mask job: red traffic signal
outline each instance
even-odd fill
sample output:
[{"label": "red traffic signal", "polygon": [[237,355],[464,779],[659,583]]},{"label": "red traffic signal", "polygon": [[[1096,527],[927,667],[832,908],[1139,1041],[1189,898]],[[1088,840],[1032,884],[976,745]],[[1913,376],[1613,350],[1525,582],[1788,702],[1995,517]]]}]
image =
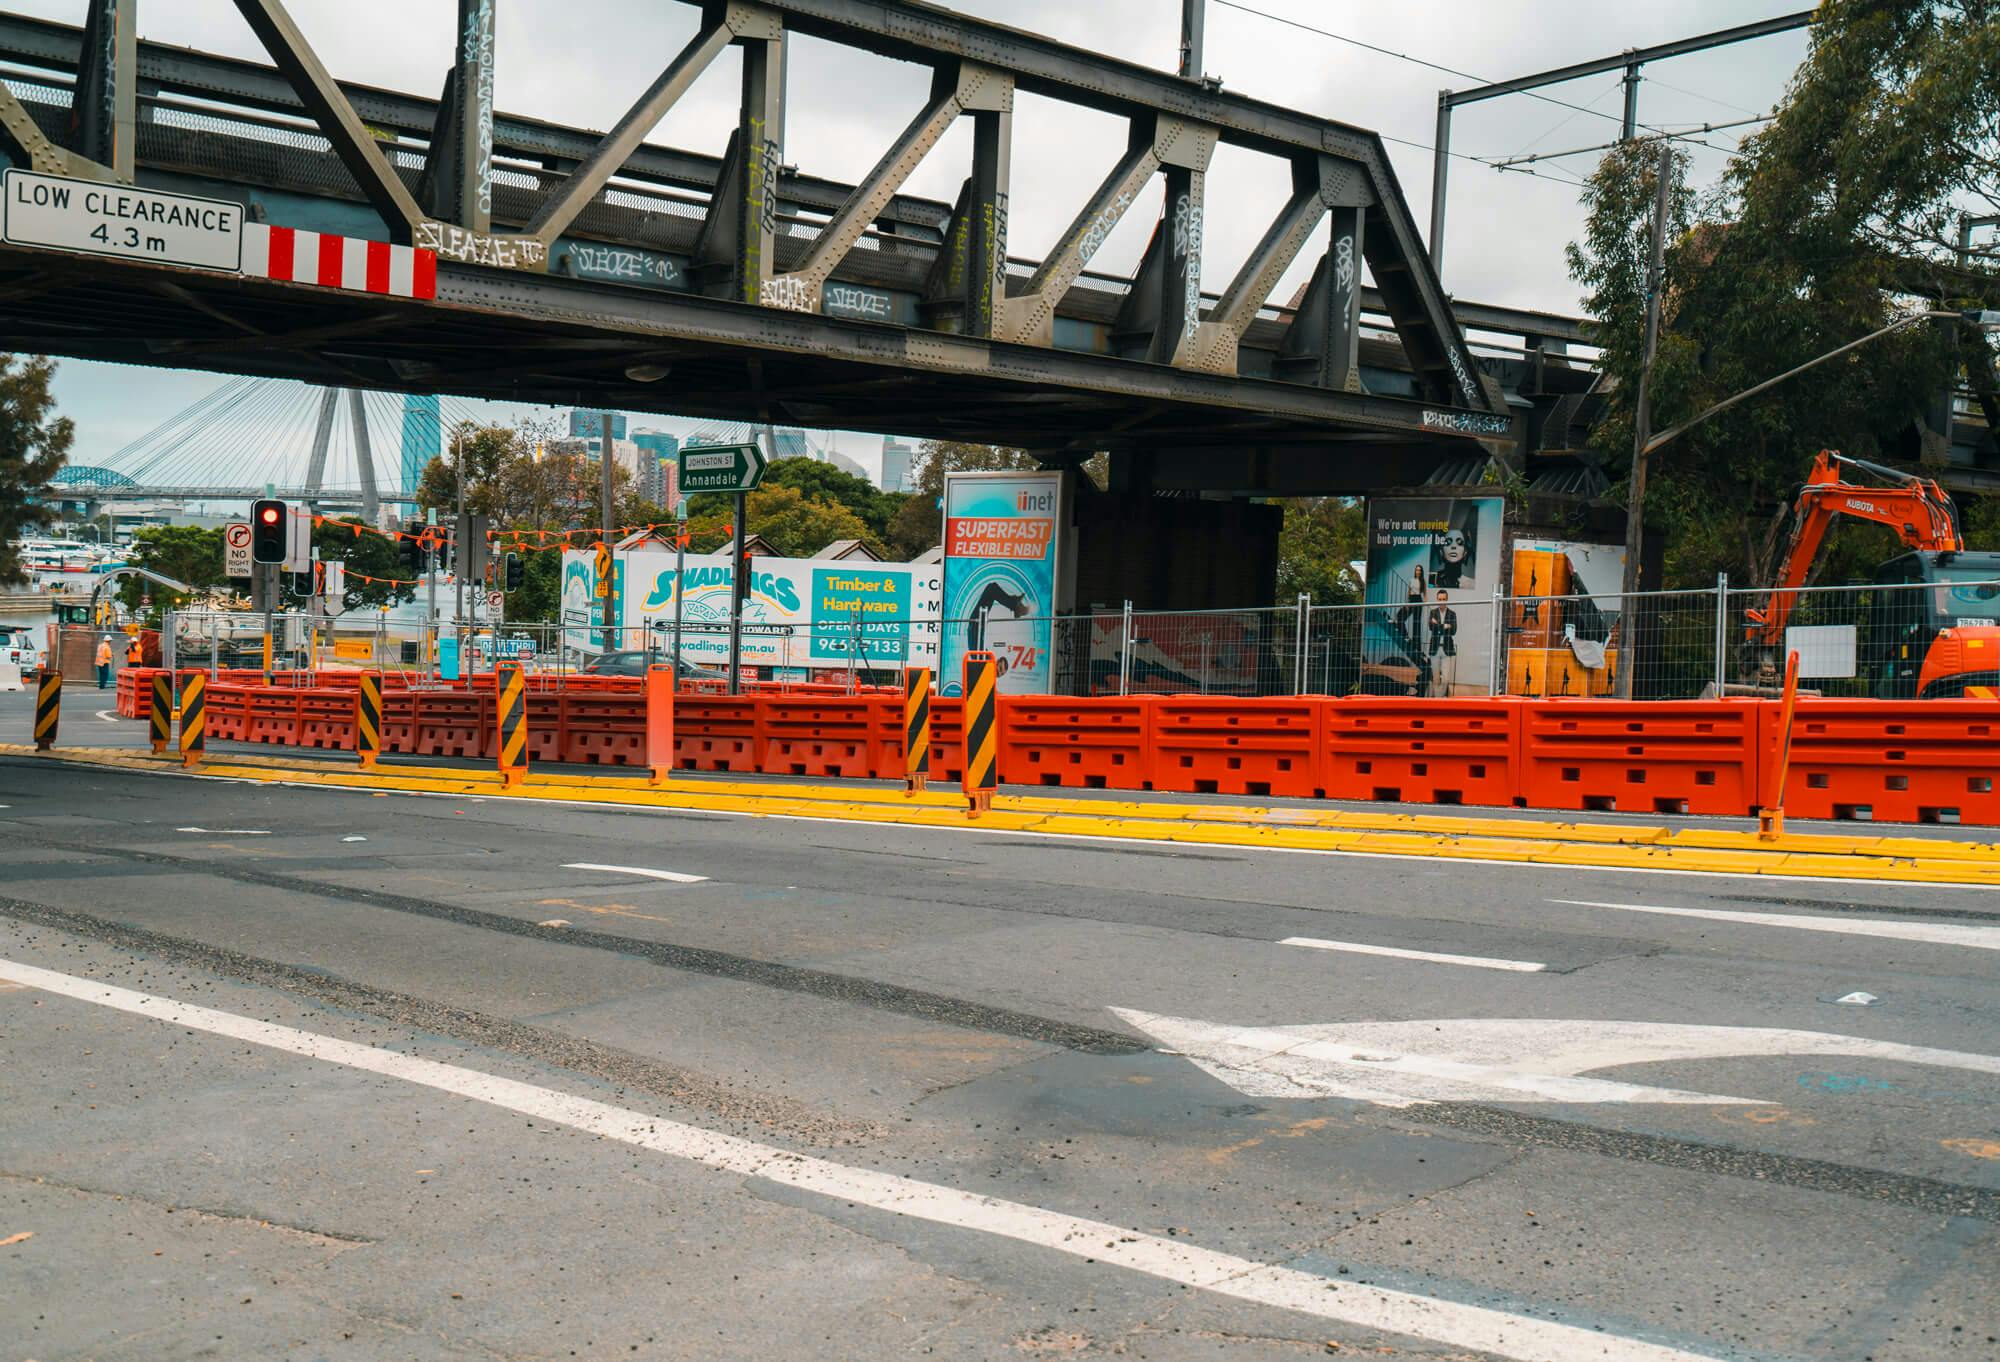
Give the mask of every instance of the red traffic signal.
[{"label": "red traffic signal", "polygon": [[287,519],[288,509],[284,500],[262,499],[253,503],[252,518],[252,561],[261,564],[276,564],[284,562],[286,557],[288,532]]}]

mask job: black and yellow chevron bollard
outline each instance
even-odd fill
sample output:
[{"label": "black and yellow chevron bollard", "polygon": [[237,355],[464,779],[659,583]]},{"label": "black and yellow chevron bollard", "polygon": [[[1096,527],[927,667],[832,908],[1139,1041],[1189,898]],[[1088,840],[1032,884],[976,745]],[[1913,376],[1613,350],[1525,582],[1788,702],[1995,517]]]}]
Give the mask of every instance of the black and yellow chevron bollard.
[{"label": "black and yellow chevron bollard", "polygon": [[206,736],[206,694],[207,676],[202,673],[195,673],[186,681],[182,694],[179,724],[179,746],[184,768],[196,766],[204,755]]},{"label": "black and yellow chevron bollard", "polygon": [[356,749],[360,766],[364,770],[375,769],[382,747],[382,695],[380,674],[365,671],[360,675],[356,705]]},{"label": "black and yellow chevron bollard", "polygon": [[906,793],[913,794],[925,790],[930,766],[931,721],[930,716],[931,673],[929,668],[907,668],[905,674],[904,703],[903,708],[905,747]]},{"label": "black and yellow chevron bollard", "polygon": [[976,817],[989,810],[997,787],[997,669],[991,652],[976,651],[965,654],[963,670],[965,761],[961,785],[967,797],[969,817]]},{"label": "black and yellow chevron bollard", "polygon": [[503,664],[496,670],[496,701],[499,744],[498,766],[504,782],[508,786],[518,785],[524,779],[528,765],[524,675],[519,664]]},{"label": "black and yellow chevron bollard", "polygon": [[38,751],[51,751],[58,735],[61,702],[62,676],[60,671],[44,670],[39,677],[33,730],[35,745]]},{"label": "black and yellow chevron bollard", "polygon": [[152,677],[149,706],[149,722],[151,747],[154,754],[165,754],[172,734],[173,690],[172,673],[160,672]]}]

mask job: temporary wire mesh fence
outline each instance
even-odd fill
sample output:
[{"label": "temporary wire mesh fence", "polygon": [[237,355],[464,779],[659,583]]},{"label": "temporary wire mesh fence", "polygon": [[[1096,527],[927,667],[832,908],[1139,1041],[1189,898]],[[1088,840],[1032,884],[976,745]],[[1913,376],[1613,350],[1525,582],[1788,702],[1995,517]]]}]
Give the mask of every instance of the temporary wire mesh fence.
[{"label": "temporary wire mesh fence", "polygon": [[[1005,691],[1073,696],[1180,694],[1250,697],[1302,694],[1448,698],[1497,694],[1555,698],[1619,696],[1629,666],[1631,699],[1693,699],[1776,685],[1789,652],[1800,653],[1803,689],[1831,696],[1912,699],[1985,694],[2000,684],[2000,583],[1981,569],[1911,558],[1908,570],[1929,579],[1773,591],[1730,588],[1617,594],[1531,595],[1315,606],[1304,598],[1289,607],[1217,611],[1102,611],[1079,615],[936,620],[828,620],[792,625],[745,621],[740,634],[741,680],[857,689],[898,684],[906,667],[956,665],[968,650],[994,653]],[[370,611],[316,621],[297,612],[275,618],[273,671],[366,667],[403,672],[419,686],[514,661],[557,682],[571,674],[633,675],[677,658],[684,686],[727,685],[731,634],[726,621],[654,621],[618,629],[534,622],[427,631]],[[264,617],[237,612],[175,611],[171,636],[179,666],[262,667]],[[939,674],[940,691],[950,695],[955,677]]]}]

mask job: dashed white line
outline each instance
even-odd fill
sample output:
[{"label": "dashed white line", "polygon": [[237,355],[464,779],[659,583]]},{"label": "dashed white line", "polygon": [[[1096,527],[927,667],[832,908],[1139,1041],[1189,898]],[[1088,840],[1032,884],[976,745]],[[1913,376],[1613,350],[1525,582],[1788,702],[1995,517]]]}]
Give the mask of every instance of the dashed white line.
[{"label": "dashed white line", "polygon": [[1509,1312],[1307,1273],[1071,1215],[875,1170],[852,1167],[542,1087],[1,959],[0,978],[163,1022],[424,1086],[721,1170],[908,1217],[1026,1243],[1089,1262],[1115,1265],[1171,1283],[1367,1329],[1389,1332],[1523,1362],[1601,1362],[1610,1355],[1627,1362],[1712,1362],[1708,1355]]},{"label": "dashed white line", "polygon": [[707,882],[709,877],[659,869],[592,863],[565,863],[563,868],[625,874],[684,884]]},{"label": "dashed white line", "polygon": [[1321,950],[1380,956],[1424,962],[1519,972],[1541,972],[1548,968],[1546,963],[1430,952],[1359,943],[1302,937],[1281,939],[1278,944]]},{"label": "dashed white line", "polygon": [[1729,910],[1551,899],[1551,903],[1764,926],[1875,937],[2000,951],[2000,927],[1916,922],[1889,922],[1814,915],[1761,913]]},{"label": "dashed white line", "polygon": [[241,829],[211,829],[195,826],[178,827],[176,830],[183,833],[214,835],[248,836],[271,835],[269,830]]}]

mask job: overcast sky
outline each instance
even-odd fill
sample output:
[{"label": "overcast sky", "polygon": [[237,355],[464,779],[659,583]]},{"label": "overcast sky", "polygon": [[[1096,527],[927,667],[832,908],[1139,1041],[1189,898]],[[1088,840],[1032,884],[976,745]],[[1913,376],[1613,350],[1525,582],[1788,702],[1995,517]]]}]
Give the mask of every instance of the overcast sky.
[{"label": "overcast sky", "polygon": [[[1206,69],[1230,90],[1374,130],[1390,139],[1390,155],[1420,229],[1428,230],[1436,94],[1803,9],[1807,0],[1660,0],[1614,5],[1595,0],[1247,0],[1209,0]],[[497,35],[497,102],[502,110],[592,128],[608,127],[695,31],[698,7],[666,0],[503,0]],[[1566,312],[1577,305],[1562,254],[1579,227],[1576,180],[1594,165],[1595,154],[1537,165],[1542,174],[1500,173],[1462,157],[1452,164],[1445,286],[1460,298]],[[809,173],[850,182],[864,174],[924,99],[929,78],[921,69],[810,39],[793,40],[785,160]],[[1022,95],[1015,118],[1010,253],[1039,257],[1115,161],[1125,138],[1119,119]],[[337,77],[435,96],[447,63],[456,6],[449,0],[290,0],[291,11]],[[1770,111],[1806,50],[1803,31],[1647,67],[1639,119],[1658,128],[1727,122]],[[1470,158],[1587,147],[1617,136],[1619,77],[1609,74],[1460,109],[1452,149]],[[948,7],[1164,69],[1177,64],[1179,0],[951,0]],[[100,459],[224,381],[216,376],[70,362],[57,381],[62,408],[79,422],[76,462]],[[1204,287],[1223,288],[1283,201],[1288,177],[1278,160],[1221,147],[1209,175]],[[139,6],[142,37],[265,61],[265,56],[230,4],[157,1]],[[731,52],[714,64],[649,140],[719,154],[734,120],[736,57]],[[906,185],[907,192],[951,201],[970,162],[970,129],[962,119]],[[1101,250],[1092,267],[1124,272],[1138,259],[1158,212],[1158,180]],[[1744,127],[1705,135],[1717,150],[1694,149],[1697,180],[1713,180]],[[10,0],[9,9],[77,23],[79,0]],[[1270,14],[1466,73],[1457,77],[1265,17]],[[1289,293],[1310,266],[1303,258],[1278,293]],[[861,455],[860,438],[841,445]]]}]

